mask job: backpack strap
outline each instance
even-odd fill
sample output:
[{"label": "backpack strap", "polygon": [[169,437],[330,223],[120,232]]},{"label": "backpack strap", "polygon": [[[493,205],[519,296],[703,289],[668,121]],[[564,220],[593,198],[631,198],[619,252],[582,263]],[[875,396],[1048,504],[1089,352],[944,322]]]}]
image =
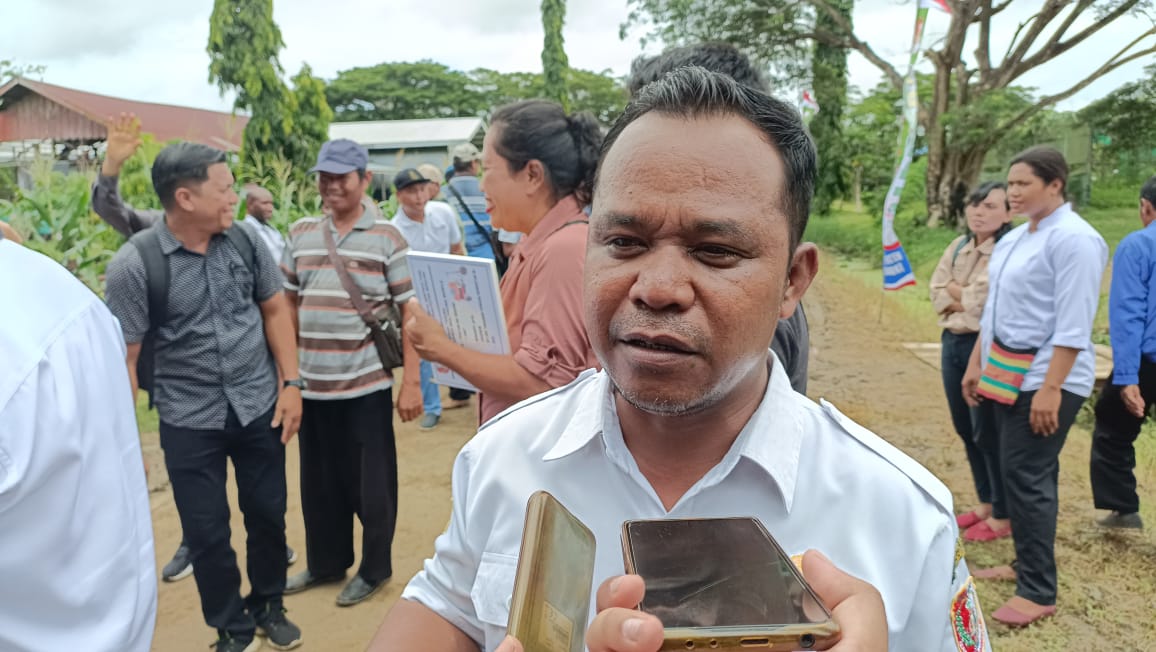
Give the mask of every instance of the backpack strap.
[{"label": "backpack strap", "polygon": [[136,248],[144,265],[147,291],[149,316],[149,331],[154,333],[167,319],[167,302],[170,280],[170,272],[167,259],[162,250],[157,231],[152,228],[147,228],[133,235],[129,240]]},{"label": "backpack strap", "polygon": [[246,229],[237,222],[231,227],[223,232],[226,237],[241,256],[246,267],[250,273],[254,272],[256,255],[255,246],[253,239]]},{"label": "backpack strap", "polygon": [[239,223],[234,223],[232,227],[224,231],[225,236],[241,257],[248,271],[254,275],[253,290],[253,296],[255,303],[259,303],[257,299],[258,286],[255,272],[256,244],[248,230]]},{"label": "backpack strap", "polygon": [[149,326],[142,343],[136,369],[139,388],[143,389],[147,392],[149,399],[148,405],[150,409],[154,406],[155,348],[157,330],[167,321],[167,303],[170,280],[170,271],[167,259],[162,250],[156,228],[147,228],[131,236],[129,242],[136,248],[144,266],[148,306]]}]

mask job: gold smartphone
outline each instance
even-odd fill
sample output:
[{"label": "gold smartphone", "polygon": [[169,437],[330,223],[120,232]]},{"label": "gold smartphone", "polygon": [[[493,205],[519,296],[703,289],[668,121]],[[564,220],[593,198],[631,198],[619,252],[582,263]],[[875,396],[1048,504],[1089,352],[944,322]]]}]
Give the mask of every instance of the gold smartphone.
[{"label": "gold smartphone", "polygon": [[591,531],[549,493],[540,491],[533,494],[528,501],[525,523],[511,604],[508,632],[522,643],[526,652],[583,652],[586,627],[589,613],[595,560],[595,538]]},{"label": "gold smartphone", "polygon": [[830,613],[807,583],[794,563],[756,518],[720,518],[716,519],[642,520],[628,521],[623,524],[622,539],[626,572],[640,575],[646,583],[646,596],[638,608],[659,618],[665,626],[663,650],[759,649],[766,651],[827,650],[839,641],[840,630]]}]

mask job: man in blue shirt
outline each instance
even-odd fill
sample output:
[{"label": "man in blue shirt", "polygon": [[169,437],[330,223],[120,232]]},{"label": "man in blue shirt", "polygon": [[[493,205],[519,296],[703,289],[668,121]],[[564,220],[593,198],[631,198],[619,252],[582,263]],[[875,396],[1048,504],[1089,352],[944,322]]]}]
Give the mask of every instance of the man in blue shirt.
[{"label": "man in blue shirt", "polygon": [[1113,262],[1109,307],[1110,332],[1114,363],[1111,381],[1105,388],[1096,406],[1096,419],[1091,456],[1091,480],[1095,507],[1113,512],[1096,522],[1103,527],[1142,529],[1136,485],[1134,444],[1148,411],[1156,400],[1156,226],[1156,175],[1145,182],[1140,195],[1140,218],[1145,228],[1127,235],[1118,245]]}]

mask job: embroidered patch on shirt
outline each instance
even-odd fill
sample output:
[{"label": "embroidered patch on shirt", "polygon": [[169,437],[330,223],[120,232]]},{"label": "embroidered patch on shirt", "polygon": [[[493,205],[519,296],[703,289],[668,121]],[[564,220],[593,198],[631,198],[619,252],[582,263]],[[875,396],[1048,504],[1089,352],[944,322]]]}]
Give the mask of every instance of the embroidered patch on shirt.
[{"label": "embroidered patch on shirt", "polygon": [[952,601],[951,612],[952,631],[958,652],[983,652],[986,648],[987,629],[984,620],[976,591],[976,587],[973,578],[969,576]]}]

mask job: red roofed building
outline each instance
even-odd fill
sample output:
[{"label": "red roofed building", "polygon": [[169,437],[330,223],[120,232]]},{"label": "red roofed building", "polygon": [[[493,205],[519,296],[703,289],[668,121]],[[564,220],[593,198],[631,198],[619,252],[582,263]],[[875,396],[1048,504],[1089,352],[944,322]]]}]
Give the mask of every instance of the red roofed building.
[{"label": "red roofed building", "polygon": [[152,134],[157,141],[182,140],[200,143],[228,151],[239,151],[248,117],[221,112],[129,100],[86,92],[22,78],[16,78],[0,87],[0,142],[27,141],[51,141],[84,146],[107,139],[106,119],[121,113],[133,113],[140,119],[143,131]]}]

